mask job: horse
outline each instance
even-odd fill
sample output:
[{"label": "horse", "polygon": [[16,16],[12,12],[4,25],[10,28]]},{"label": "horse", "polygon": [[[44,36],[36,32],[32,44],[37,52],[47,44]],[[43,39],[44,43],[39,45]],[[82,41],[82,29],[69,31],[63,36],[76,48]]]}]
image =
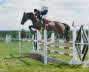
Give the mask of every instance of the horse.
[{"label": "horse", "polygon": [[22,25],[24,25],[27,20],[31,20],[33,25],[30,25],[29,28],[32,34],[36,33],[31,29],[33,28],[37,30],[42,31],[45,29],[46,29],[48,33],[50,31],[55,33],[57,33],[55,34],[61,35],[65,37],[68,42],[69,40],[69,35],[68,37],[70,29],[69,25],[65,24],[67,23],[63,23],[56,21],[52,21],[44,19],[42,24],[42,21],[37,18],[33,12],[27,12],[29,13],[24,12],[21,22]]}]

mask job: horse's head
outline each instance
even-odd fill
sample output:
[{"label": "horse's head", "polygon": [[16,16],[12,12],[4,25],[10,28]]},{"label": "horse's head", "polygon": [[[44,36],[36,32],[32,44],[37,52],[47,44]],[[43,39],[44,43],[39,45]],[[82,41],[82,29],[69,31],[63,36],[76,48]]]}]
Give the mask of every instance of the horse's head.
[{"label": "horse's head", "polygon": [[30,19],[30,20],[34,18],[34,14],[32,12],[28,13],[24,12],[21,22],[21,23],[23,26],[25,22],[29,19]]}]

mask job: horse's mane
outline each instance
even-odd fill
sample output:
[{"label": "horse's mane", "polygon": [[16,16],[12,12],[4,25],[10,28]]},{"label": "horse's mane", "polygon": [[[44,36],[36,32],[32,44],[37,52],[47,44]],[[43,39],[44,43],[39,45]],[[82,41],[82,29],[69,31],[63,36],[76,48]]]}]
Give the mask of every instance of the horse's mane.
[{"label": "horse's mane", "polygon": [[27,12],[27,14],[33,14],[33,12]]}]

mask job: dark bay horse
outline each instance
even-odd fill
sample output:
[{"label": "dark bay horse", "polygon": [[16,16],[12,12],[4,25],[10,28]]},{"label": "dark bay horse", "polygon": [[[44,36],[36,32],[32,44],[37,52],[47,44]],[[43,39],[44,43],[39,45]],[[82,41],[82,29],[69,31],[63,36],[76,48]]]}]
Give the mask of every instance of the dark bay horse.
[{"label": "dark bay horse", "polygon": [[40,31],[42,31],[46,28],[47,31],[49,31],[53,32],[57,34],[59,34],[65,37],[67,41],[69,41],[69,37],[68,34],[70,30],[70,28],[67,24],[56,21],[51,21],[47,20],[47,24],[45,24],[46,19],[45,18],[43,24],[32,12],[26,13],[24,12],[21,23],[23,26],[25,22],[30,19],[31,20],[33,25],[29,26],[30,31],[33,33],[35,32],[31,29],[33,28],[36,29]]}]

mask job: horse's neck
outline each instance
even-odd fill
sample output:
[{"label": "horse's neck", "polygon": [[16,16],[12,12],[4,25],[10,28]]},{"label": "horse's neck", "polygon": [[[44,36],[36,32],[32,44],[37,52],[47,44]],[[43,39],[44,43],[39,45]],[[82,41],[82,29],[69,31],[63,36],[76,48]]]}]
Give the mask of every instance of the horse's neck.
[{"label": "horse's neck", "polygon": [[40,20],[37,18],[36,20],[36,18],[31,21],[35,24],[42,24]]},{"label": "horse's neck", "polygon": [[37,20],[36,22],[36,19],[31,19],[32,23],[35,24],[36,24]]}]

